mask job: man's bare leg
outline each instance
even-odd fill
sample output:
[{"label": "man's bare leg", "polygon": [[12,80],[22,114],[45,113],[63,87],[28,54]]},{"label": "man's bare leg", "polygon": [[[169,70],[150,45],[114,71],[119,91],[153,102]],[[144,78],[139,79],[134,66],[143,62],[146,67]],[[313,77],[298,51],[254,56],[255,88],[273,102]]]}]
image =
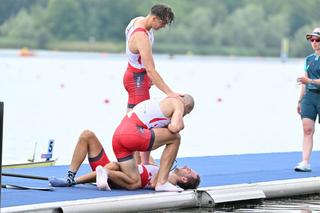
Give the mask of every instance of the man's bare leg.
[{"label": "man's bare leg", "polygon": [[173,141],[173,143],[166,145],[166,147],[164,149],[160,159],[160,166],[159,173],[157,181],[158,184],[163,184],[167,182],[168,180],[168,176],[171,168],[177,155],[180,143],[180,140],[177,139],[176,141]]},{"label": "man's bare leg", "polygon": [[166,146],[161,156],[160,163],[160,167],[159,172],[157,178],[155,189],[157,191],[182,191],[184,190],[180,188],[171,184],[168,180],[169,173],[172,166],[177,155],[179,149],[180,143],[180,136],[179,134],[175,134],[171,132],[166,128],[154,128],[155,138],[154,144],[153,145],[152,150],[156,149],[161,146],[166,145]]},{"label": "man's bare leg", "polygon": [[100,142],[96,136],[92,131],[88,130],[84,130],[81,134],[78,140],[78,142],[74,151],[71,163],[69,169],[69,170],[74,172],[78,171],[79,168],[85,159],[88,154],[89,159],[90,158],[95,157],[100,153],[103,148]]},{"label": "man's bare leg", "polygon": [[[141,183],[136,181],[136,179],[130,177],[121,171],[110,170],[106,168],[104,168],[106,171],[108,178],[108,180],[111,180],[107,183],[113,188],[120,188],[129,190],[133,190],[141,187]],[[102,174],[97,173],[97,177]]]},{"label": "man's bare leg", "polygon": [[[74,151],[71,163],[69,167],[69,171],[67,173],[65,178],[60,178],[50,177],[49,180],[50,184],[54,186],[71,186],[75,184],[76,182],[74,179],[77,172],[87,155],[90,158],[97,156],[101,151],[103,148],[101,144],[93,132],[89,130],[84,130],[81,134],[78,140],[78,142]],[[80,179],[80,183],[89,182],[95,179],[95,174],[88,174],[87,176],[83,177]]]},{"label": "man's bare leg", "polygon": [[112,180],[115,180],[115,183],[122,187],[124,187],[126,188],[121,182],[116,180],[117,178],[121,178],[122,181],[125,182],[129,183],[131,188],[129,189],[136,189],[141,187],[141,180],[140,175],[138,171],[137,165],[135,160],[134,158],[129,160],[121,162],[118,162],[120,167],[121,173],[120,171],[116,173],[110,173],[110,179],[111,179],[113,174],[115,176]]},{"label": "man's bare leg", "polygon": [[[109,185],[116,188],[122,188],[130,190],[136,189],[140,187],[139,183],[137,184],[135,179],[130,177],[121,171],[120,172],[120,167],[118,162],[110,162],[109,164],[105,165],[103,169],[106,170],[107,175],[107,179],[102,181],[102,185]],[[76,178],[76,183],[79,184],[96,181],[98,175],[103,176],[103,171],[97,174],[95,171],[83,175]],[[107,182],[109,178],[110,182]]]},{"label": "man's bare leg", "polygon": [[306,164],[309,164],[313,146],[313,138],[315,126],[315,122],[312,120],[307,118],[303,118],[305,119],[302,119],[303,127],[303,141],[302,162]]},{"label": "man's bare leg", "polygon": [[75,182],[78,184],[82,184],[86,183],[95,182],[96,180],[96,173],[97,172],[93,171],[92,172],[82,175],[76,178],[75,177]]}]

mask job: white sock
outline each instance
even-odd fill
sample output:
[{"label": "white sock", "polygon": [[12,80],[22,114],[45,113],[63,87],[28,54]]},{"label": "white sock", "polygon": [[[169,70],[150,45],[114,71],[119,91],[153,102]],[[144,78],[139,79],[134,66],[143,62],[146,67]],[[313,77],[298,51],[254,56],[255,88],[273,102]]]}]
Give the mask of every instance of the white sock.
[{"label": "white sock", "polygon": [[106,190],[110,191],[111,190],[108,184],[108,174],[106,169],[101,166],[97,166],[99,167],[96,167],[96,183],[99,190]]},{"label": "white sock", "polygon": [[170,183],[171,182],[167,182],[164,184],[160,184],[156,185],[155,190],[156,191],[160,191],[175,192],[180,192],[184,191],[183,189],[178,186],[176,186]]}]

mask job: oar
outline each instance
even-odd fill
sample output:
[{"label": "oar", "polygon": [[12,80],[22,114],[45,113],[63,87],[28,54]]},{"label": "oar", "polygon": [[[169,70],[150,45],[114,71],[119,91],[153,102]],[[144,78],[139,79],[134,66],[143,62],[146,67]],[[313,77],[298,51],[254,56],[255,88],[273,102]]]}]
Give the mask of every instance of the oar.
[{"label": "oar", "polygon": [[[48,177],[38,176],[28,175],[22,174],[6,173],[2,173],[3,176],[8,176],[22,178],[36,179],[39,180],[49,180],[49,178]],[[96,186],[96,183],[88,182],[90,183],[86,183],[88,184]],[[83,184],[85,184],[84,182]]]},{"label": "oar", "polygon": [[54,189],[54,187],[42,187],[26,186],[17,185],[9,184],[1,184],[2,189],[3,188],[12,189],[29,190],[33,190],[48,191],[53,191]]},{"label": "oar", "polygon": [[33,179],[44,180],[48,180],[48,177],[39,176],[29,175],[21,174],[7,173],[3,173],[0,175],[5,176],[9,176],[13,177],[26,178]]}]

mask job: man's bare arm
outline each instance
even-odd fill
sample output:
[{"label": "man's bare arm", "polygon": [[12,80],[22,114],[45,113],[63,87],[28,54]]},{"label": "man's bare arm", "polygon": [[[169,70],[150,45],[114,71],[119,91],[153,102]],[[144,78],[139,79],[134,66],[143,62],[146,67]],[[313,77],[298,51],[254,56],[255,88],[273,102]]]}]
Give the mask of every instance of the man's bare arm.
[{"label": "man's bare arm", "polygon": [[173,100],[170,104],[173,110],[172,113],[171,118],[171,122],[168,126],[168,129],[173,133],[179,133],[184,127],[183,116],[184,110],[184,106],[182,102],[176,99],[173,99]]},{"label": "man's bare arm", "polygon": [[109,179],[119,187],[130,190],[141,188],[141,183],[139,182],[134,181],[133,179],[129,177],[124,173],[121,171],[108,170],[108,175]]}]

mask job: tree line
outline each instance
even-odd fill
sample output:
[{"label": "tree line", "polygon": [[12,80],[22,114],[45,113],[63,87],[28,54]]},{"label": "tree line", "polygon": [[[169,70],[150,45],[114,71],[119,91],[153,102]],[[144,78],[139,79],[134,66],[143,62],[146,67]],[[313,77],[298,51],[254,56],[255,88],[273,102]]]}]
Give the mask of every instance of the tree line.
[{"label": "tree line", "polygon": [[154,51],[159,53],[180,54],[192,53],[197,54],[224,55],[253,56],[266,56],[279,57],[281,44],[286,39],[289,43],[289,57],[303,57],[312,51],[304,35],[320,24],[319,0],[288,0],[284,1],[266,0],[209,0],[122,0],[118,1],[110,0],[0,0],[0,48],[21,48],[25,46],[30,48],[45,49],[51,49],[120,52],[124,52],[124,30],[131,18],[138,16],[146,16],[153,4],[163,3],[171,6],[175,14],[175,21],[163,30],[155,33],[156,41],[154,45]]}]

